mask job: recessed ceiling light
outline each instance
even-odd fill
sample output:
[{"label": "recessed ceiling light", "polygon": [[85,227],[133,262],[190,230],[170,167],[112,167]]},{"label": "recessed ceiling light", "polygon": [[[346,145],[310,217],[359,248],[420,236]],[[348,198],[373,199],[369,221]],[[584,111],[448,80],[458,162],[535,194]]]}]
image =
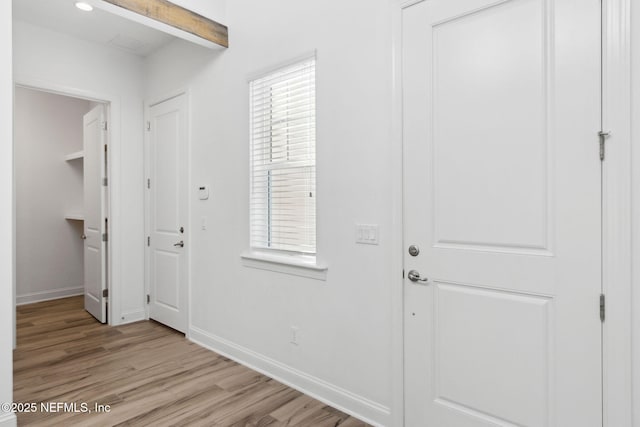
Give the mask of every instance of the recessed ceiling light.
[{"label": "recessed ceiling light", "polygon": [[92,11],[93,9],[93,8],[90,4],[83,2],[76,2],[75,5],[78,9],[85,11]]}]

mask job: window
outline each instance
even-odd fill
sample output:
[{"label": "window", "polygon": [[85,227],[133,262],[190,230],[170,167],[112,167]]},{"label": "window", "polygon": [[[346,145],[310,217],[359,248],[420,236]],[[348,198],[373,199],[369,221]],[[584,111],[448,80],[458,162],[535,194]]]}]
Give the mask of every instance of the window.
[{"label": "window", "polygon": [[316,219],[315,114],[315,57],[282,68],[250,82],[251,195],[250,206],[250,235],[252,248],[280,250],[312,255],[316,253]]}]

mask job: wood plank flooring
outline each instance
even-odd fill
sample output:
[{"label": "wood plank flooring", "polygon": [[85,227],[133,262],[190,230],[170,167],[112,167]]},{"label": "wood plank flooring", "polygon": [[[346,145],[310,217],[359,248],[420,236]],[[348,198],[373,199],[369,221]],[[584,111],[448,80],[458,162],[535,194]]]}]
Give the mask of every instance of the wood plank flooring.
[{"label": "wood plank flooring", "polygon": [[[286,386],[186,340],[183,335],[150,320],[117,327],[102,326],[84,311],[82,296],[62,299],[17,307],[17,348],[14,352],[14,402],[37,403],[37,412],[18,412],[18,425],[49,426],[227,426],[278,427],[282,426],[345,427],[367,426],[366,424]],[[75,412],[64,411],[62,406],[58,412],[42,412],[40,402],[54,406],[58,403],[76,404]],[[95,404],[110,405],[110,412],[95,412]],[[92,413],[84,412],[83,402]]]}]

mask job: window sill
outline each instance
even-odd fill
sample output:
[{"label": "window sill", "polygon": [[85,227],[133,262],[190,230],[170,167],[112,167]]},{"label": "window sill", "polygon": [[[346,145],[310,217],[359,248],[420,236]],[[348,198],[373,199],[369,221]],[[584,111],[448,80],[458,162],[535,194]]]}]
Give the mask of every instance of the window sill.
[{"label": "window sill", "polygon": [[254,251],[246,251],[241,254],[242,265],[246,267],[278,272],[286,274],[300,276],[318,280],[326,280],[328,266],[317,263],[315,257],[308,257],[297,255],[288,255],[276,253],[276,254]]}]

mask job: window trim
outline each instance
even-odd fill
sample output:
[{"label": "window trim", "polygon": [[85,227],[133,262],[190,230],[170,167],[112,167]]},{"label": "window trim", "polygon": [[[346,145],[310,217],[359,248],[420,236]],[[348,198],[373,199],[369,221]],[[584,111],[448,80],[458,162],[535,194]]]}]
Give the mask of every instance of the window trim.
[{"label": "window trim", "polygon": [[258,269],[276,272],[319,280],[326,281],[328,266],[323,263],[319,263],[316,256],[299,254],[300,253],[283,253],[286,251],[274,250],[264,250],[250,249],[240,254],[242,266]]},{"label": "window trim", "polygon": [[260,79],[281,69],[297,64],[297,63],[312,59],[315,59],[317,65],[317,52],[314,48],[314,50],[279,63],[270,66],[262,69],[258,71],[247,75],[246,80],[247,83],[250,83],[254,80]]}]

